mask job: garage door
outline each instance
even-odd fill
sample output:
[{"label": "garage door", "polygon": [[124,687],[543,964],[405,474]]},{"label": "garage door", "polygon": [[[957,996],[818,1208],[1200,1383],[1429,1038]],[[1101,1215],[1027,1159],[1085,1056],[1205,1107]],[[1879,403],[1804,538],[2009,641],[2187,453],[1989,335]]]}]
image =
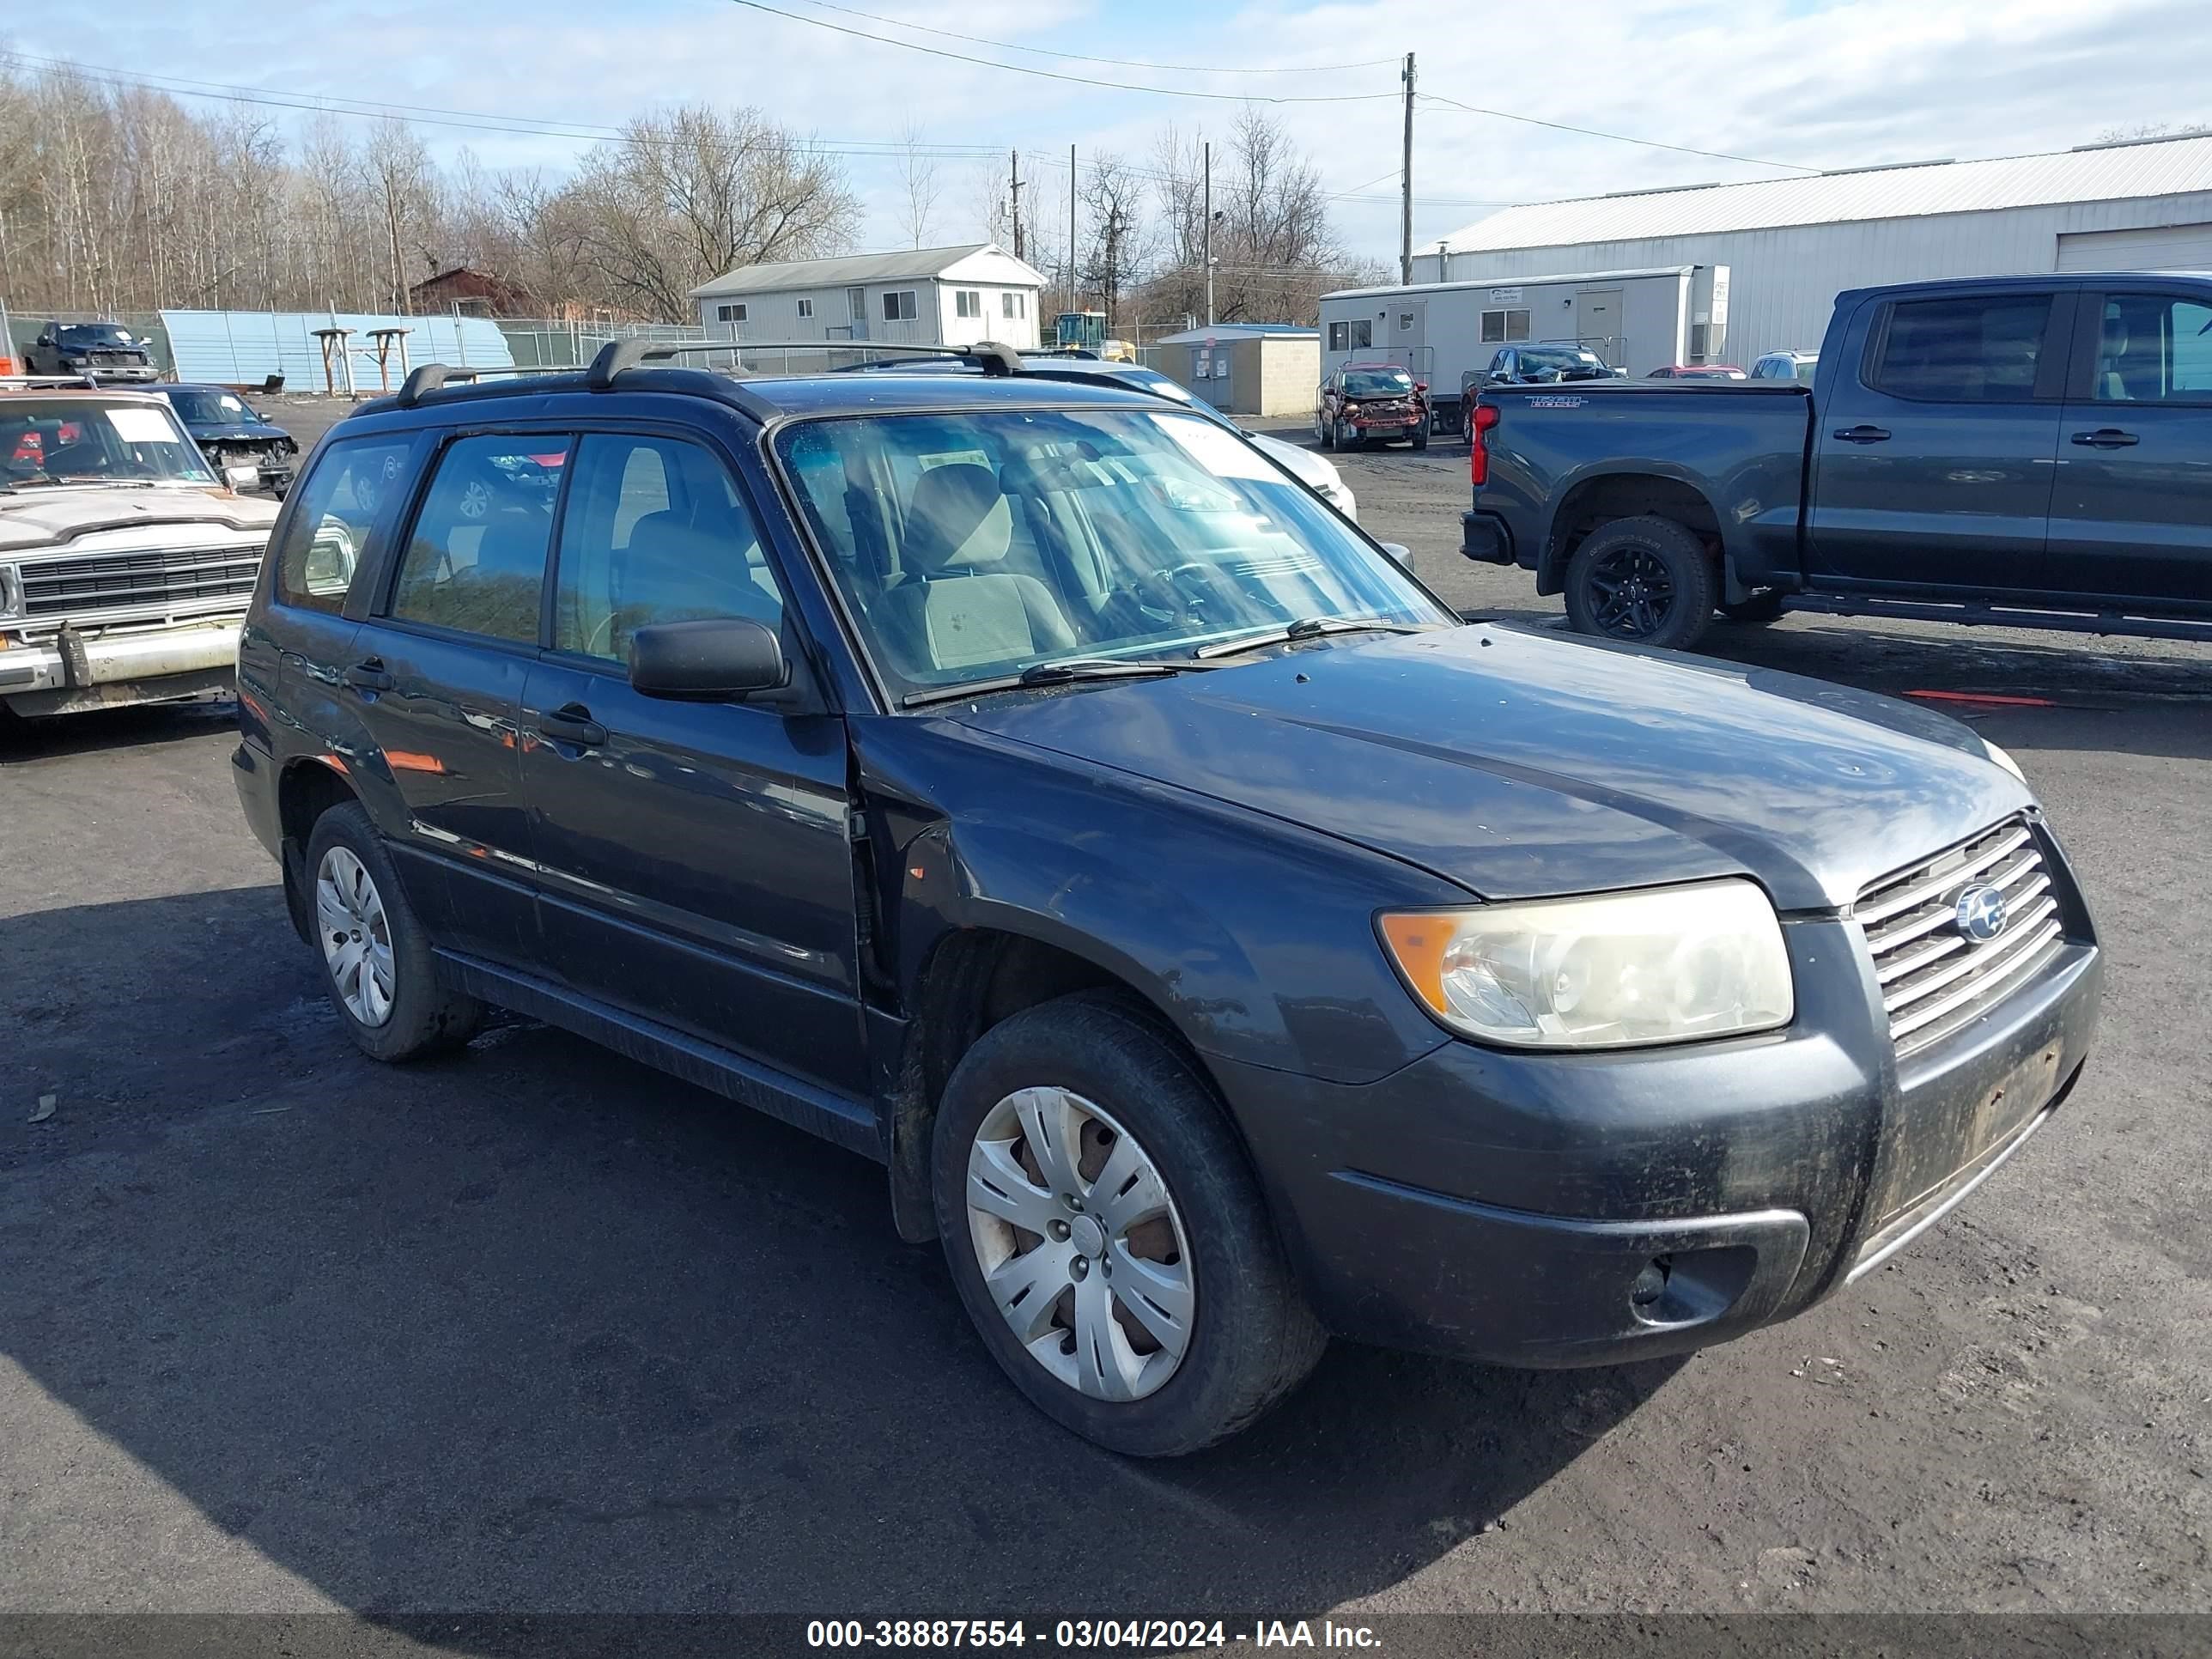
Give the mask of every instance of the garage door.
[{"label": "garage door", "polygon": [[2175,269],[2212,270],[2212,222],[2146,229],[2063,234],[2058,236],[2057,271],[2082,271]]}]

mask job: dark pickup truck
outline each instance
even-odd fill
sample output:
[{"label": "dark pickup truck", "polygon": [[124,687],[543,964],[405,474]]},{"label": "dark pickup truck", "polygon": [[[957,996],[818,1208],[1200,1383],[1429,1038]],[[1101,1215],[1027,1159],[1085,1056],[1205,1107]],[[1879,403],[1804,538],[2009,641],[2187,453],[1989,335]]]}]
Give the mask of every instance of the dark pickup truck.
[{"label": "dark pickup truck", "polygon": [[2212,638],[2212,273],[2127,273],[1984,278],[1850,290],[1838,295],[1814,383],[1646,381],[1485,388],[1474,411],[1473,508],[1463,517],[1463,552],[1469,559],[1534,569],[1539,593],[1561,593],[1577,631],[1679,648],[1691,647],[1717,613],[1764,622],[1792,608],[2186,638]]}]

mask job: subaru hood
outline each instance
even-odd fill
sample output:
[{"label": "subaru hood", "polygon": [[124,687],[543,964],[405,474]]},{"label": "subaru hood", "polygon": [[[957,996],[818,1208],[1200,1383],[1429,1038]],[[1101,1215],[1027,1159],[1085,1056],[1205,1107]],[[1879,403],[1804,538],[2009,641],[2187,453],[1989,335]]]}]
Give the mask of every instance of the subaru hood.
[{"label": "subaru hood", "polygon": [[1821,911],[1848,904],[1865,884],[2033,804],[1970,730],[1942,715],[1847,687],[1722,663],[1480,624],[1400,636],[1353,635],[1315,642],[1222,671],[952,705],[961,723],[998,737],[1213,797],[1391,855],[1491,899],[1535,897],[1741,874],[1759,879],[1784,911]]}]

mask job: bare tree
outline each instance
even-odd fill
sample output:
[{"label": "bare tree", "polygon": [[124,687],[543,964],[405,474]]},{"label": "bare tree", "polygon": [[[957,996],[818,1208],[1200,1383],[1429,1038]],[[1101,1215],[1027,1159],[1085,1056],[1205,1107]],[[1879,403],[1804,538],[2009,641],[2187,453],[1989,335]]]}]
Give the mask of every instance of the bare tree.
[{"label": "bare tree", "polygon": [[899,168],[901,228],[911,248],[928,246],[933,218],[941,191],[936,161],[923,149],[922,129],[910,118],[902,131]]},{"label": "bare tree", "polygon": [[[1227,136],[1214,143],[1212,189],[1215,315],[1220,321],[1315,321],[1320,293],[1346,283],[1353,265],[1335,239],[1318,169],[1300,152],[1280,120],[1254,106],[1243,107]],[[1203,313],[1206,194],[1203,137],[1169,128],[1155,145],[1156,198],[1166,246],[1164,265],[1151,290],[1156,308],[1175,315]]]},{"label": "bare tree", "polygon": [[693,316],[690,291],[714,276],[750,264],[820,255],[847,246],[858,220],[859,206],[834,161],[808,149],[757,111],[689,106],[651,114],[629,123],[621,140],[592,150],[564,196],[575,213],[579,256],[609,302],[669,321]]},{"label": "bare tree", "polygon": [[1079,277],[1082,288],[1097,295],[1111,325],[1119,316],[1123,293],[1134,285],[1145,264],[1151,234],[1142,215],[1143,184],[1121,156],[1103,153],[1095,156],[1080,185],[1079,200],[1089,222]]}]

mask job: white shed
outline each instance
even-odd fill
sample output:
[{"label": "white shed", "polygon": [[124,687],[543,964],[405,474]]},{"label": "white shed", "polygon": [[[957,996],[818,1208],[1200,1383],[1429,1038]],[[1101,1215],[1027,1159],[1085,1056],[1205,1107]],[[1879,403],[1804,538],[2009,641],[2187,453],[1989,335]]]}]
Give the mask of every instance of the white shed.
[{"label": "white shed", "polygon": [[1638,191],[1510,208],[1415,250],[1413,280],[1508,284],[1556,273],[1705,265],[1730,271],[1725,334],[1703,342],[1703,357],[1747,366],[1765,351],[1819,347],[1836,293],[1851,287],[1956,276],[2091,270],[2212,268],[2212,135],[2085,146],[2067,152],[1966,161],[1940,161],[1744,183]]},{"label": "white shed", "polygon": [[988,242],[744,266],[691,291],[703,326],[738,341],[855,341],[958,346],[989,340],[1026,349],[1039,345],[1038,297],[1045,279],[1035,268]]}]

